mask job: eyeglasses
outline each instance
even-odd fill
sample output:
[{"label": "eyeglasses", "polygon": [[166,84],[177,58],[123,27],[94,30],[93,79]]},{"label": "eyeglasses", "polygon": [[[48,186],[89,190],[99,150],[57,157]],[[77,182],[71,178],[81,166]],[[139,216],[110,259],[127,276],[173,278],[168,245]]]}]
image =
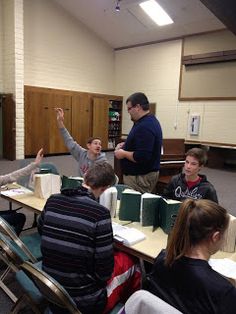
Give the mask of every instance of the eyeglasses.
[{"label": "eyeglasses", "polygon": [[127,106],[127,111],[129,112],[131,109],[136,107],[138,105],[133,105],[135,106]]}]

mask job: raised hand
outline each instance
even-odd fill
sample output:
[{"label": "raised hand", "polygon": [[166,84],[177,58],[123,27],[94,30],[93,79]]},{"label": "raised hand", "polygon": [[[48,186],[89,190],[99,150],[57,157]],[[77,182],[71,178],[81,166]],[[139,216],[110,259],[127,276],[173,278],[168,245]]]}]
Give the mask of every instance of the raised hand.
[{"label": "raised hand", "polygon": [[56,116],[59,129],[60,128],[64,127],[64,112],[62,108],[54,108],[56,112]]},{"label": "raised hand", "polygon": [[35,161],[36,164],[40,164],[42,162],[43,156],[43,148],[41,148],[38,152],[36,156]]}]

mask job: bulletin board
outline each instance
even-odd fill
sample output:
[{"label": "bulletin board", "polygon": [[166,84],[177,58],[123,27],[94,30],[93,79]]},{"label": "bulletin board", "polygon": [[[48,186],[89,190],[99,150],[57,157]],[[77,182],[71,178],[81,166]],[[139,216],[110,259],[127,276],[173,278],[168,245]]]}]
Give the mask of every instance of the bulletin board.
[{"label": "bulletin board", "polygon": [[236,60],[225,60],[218,58],[218,61],[211,62],[206,62],[206,58],[201,60],[203,61],[198,64],[184,64],[184,58],[191,56],[195,58],[200,55],[209,55],[212,53],[228,51],[233,51],[236,47],[236,36],[227,30],[214,33],[201,35],[183,39],[182,60],[180,77],[179,96],[179,100],[209,100],[214,99],[218,100],[223,99],[236,99]]}]

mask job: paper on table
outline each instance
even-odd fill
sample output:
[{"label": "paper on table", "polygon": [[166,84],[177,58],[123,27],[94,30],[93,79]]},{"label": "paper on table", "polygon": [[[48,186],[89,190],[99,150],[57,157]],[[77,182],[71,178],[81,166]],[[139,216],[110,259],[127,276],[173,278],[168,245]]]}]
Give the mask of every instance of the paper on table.
[{"label": "paper on table", "polygon": [[145,239],[146,237],[142,232],[134,228],[130,228],[125,226],[120,225],[114,222],[112,222],[113,233],[114,239],[115,239],[123,243],[128,246],[134,245],[135,244]]},{"label": "paper on table", "polygon": [[25,194],[26,192],[24,189],[20,188],[16,189],[13,189],[1,192],[1,194],[8,196],[14,196],[22,194]]},{"label": "paper on table", "polygon": [[224,276],[231,278],[236,279],[236,262],[233,261],[227,258],[222,258],[224,259],[210,259],[209,262],[210,266],[216,271],[223,275]]}]

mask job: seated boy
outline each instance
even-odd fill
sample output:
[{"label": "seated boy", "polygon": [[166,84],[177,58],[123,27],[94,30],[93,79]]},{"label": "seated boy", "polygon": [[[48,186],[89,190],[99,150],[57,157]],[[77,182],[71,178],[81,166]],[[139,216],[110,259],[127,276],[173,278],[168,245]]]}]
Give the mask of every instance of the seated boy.
[{"label": "seated boy", "polygon": [[[80,311],[84,314],[103,313],[109,311],[128,292],[127,296],[140,287],[140,273],[135,260],[126,254],[119,252],[113,252],[113,237],[111,221],[109,210],[97,202],[98,197],[115,181],[115,174],[110,164],[104,162],[102,163],[96,163],[90,167],[85,175],[84,182],[86,186],[82,186],[76,189],[66,189],[61,191],[61,194],[54,194],[47,201],[39,220],[39,232],[42,233],[42,243],[41,247],[43,256],[42,265],[44,270],[62,284],[75,301]],[[54,313],[62,313],[62,310],[54,309]]]},{"label": "seated boy", "polygon": [[185,165],[184,163],[183,173],[173,176],[170,182],[164,190],[163,195],[165,197],[182,201],[188,198],[197,199],[208,199],[218,203],[218,200],[215,188],[208,180],[207,182],[207,176],[199,174],[200,171],[206,163],[207,159],[206,153],[203,149],[197,148],[193,148],[188,150],[186,154]]}]

